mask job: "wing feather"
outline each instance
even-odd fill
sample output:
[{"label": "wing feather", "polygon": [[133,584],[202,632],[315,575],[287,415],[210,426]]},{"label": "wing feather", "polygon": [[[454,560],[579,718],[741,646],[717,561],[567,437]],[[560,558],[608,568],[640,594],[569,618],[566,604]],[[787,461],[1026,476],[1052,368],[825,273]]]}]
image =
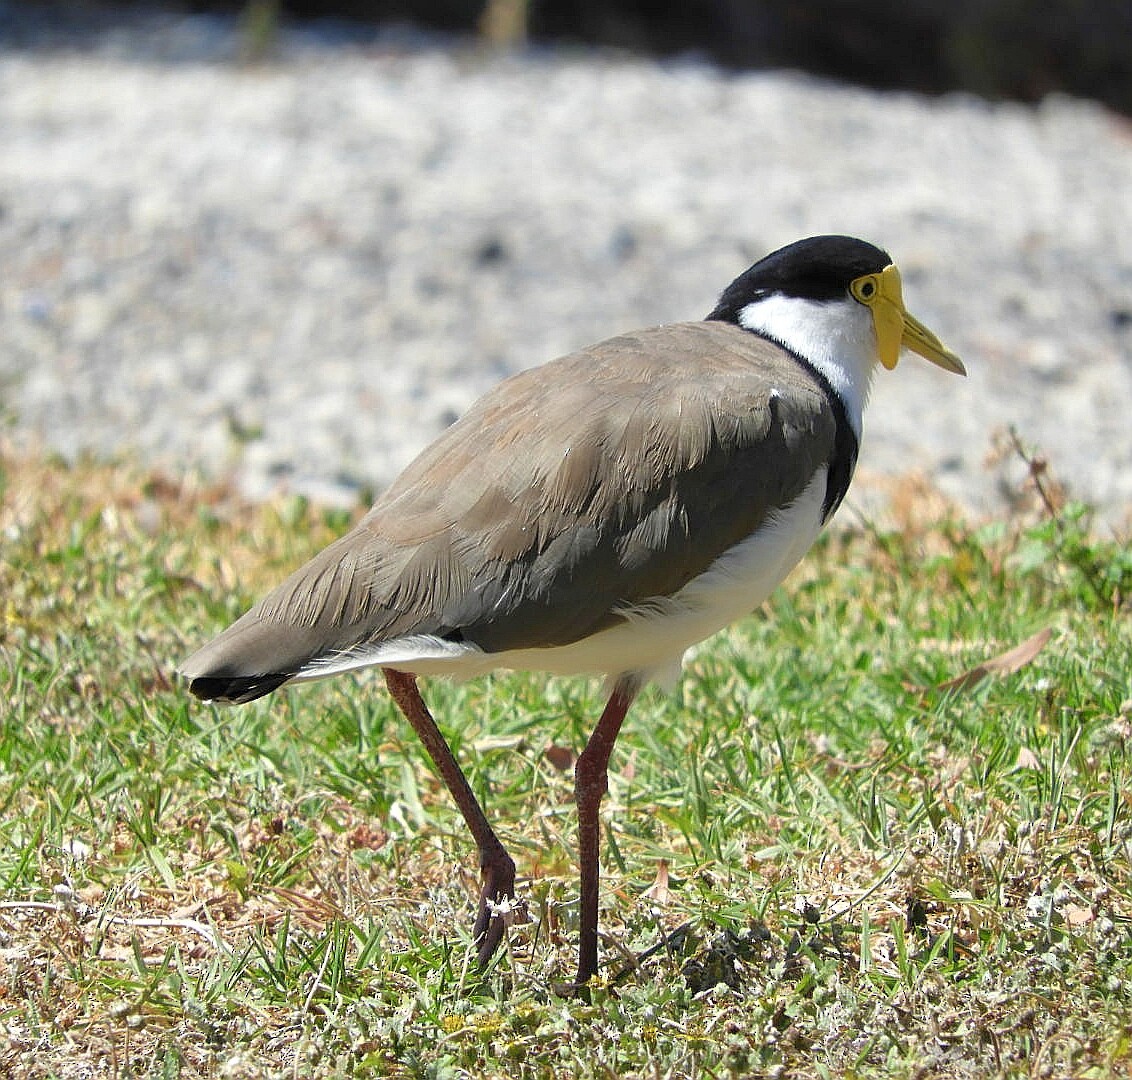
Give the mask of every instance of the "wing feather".
[{"label": "wing feather", "polygon": [[403,637],[429,635],[469,643],[488,652],[569,644],[625,618],[623,612],[673,594],[798,495],[833,454],[836,424],[828,400],[798,363],[777,346],[723,322],[671,325],[611,339],[502,382],[410,464],[356,528],[315,557],[184,665],[191,678],[297,672],[329,657]]}]

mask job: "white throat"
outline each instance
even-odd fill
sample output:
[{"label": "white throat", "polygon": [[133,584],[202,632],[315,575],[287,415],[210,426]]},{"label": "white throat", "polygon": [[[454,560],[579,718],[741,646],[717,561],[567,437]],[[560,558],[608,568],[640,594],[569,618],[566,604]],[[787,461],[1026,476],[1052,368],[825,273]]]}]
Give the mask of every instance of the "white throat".
[{"label": "white throat", "polygon": [[848,297],[844,301],[824,302],[773,294],[748,304],[740,310],[738,322],[743,328],[757,332],[781,344],[808,361],[826,377],[845,405],[849,421],[859,442],[861,438],[863,412],[870,391],[872,376],[879,359],[872,315],[866,307]]}]

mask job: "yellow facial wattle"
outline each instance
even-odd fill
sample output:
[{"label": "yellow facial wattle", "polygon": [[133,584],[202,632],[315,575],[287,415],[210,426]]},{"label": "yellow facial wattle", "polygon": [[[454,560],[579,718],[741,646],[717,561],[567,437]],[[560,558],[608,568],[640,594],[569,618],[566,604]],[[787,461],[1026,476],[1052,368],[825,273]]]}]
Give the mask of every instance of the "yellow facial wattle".
[{"label": "yellow facial wattle", "polygon": [[850,292],[855,299],[869,308],[872,312],[880,362],[889,370],[895,368],[902,348],[906,347],[946,370],[961,375],[967,374],[960,358],[945,346],[938,337],[905,309],[900,275],[896,265],[890,265],[880,272],[861,276],[851,283]]}]

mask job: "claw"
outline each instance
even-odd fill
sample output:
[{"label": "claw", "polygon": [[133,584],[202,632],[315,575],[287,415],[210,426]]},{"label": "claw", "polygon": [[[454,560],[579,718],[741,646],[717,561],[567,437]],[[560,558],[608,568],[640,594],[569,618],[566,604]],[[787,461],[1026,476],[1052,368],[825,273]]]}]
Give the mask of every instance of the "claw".
[{"label": "claw", "polygon": [[481,968],[486,966],[501,942],[509,920],[508,915],[517,910],[518,905],[515,896],[515,863],[500,845],[497,849],[481,854],[482,884],[478,914],[473,930],[473,938],[478,944],[478,961]]}]

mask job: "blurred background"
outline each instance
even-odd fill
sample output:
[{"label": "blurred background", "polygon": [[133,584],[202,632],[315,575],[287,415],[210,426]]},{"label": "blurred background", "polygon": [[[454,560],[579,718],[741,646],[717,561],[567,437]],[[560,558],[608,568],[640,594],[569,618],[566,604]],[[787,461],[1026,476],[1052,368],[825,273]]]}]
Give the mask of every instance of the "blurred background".
[{"label": "blurred background", "polygon": [[[1132,110],[1132,5],[1112,0],[832,0],[399,0],[199,0],[163,6],[170,11],[240,14],[256,49],[285,21],[338,19],[358,23],[354,31],[396,21],[452,34],[479,34],[499,44],[535,43],[559,46],[605,46],[656,57],[694,53],[734,69],[786,67],[869,86],[937,93],[960,90],[991,97],[1035,101],[1054,91],[1094,98],[1128,114]],[[63,7],[72,17],[130,7],[153,10],[157,5],[145,1],[112,5],[25,2],[17,6],[39,7],[49,18]]]},{"label": "blurred background", "polygon": [[290,490],[349,504],[379,488],[476,397],[504,375],[631,326],[702,317],[727,282],[767,251],[811,232],[850,231],[887,247],[904,270],[908,305],[965,357],[972,376],[961,383],[910,359],[877,383],[853,505],[869,514],[912,472],[975,514],[999,512],[1016,500],[1024,465],[1001,445],[1012,427],[1072,493],[1097,505],[1105,522],[1127,522],[1132,496],[1132,78],[1132,5],[1111,0],[872,0],[693,0],[689,2],[256,0],[101,4],[0,2],[0,433],[20,451],[135,456],[163,468],[231,478],[253,498]]}]

